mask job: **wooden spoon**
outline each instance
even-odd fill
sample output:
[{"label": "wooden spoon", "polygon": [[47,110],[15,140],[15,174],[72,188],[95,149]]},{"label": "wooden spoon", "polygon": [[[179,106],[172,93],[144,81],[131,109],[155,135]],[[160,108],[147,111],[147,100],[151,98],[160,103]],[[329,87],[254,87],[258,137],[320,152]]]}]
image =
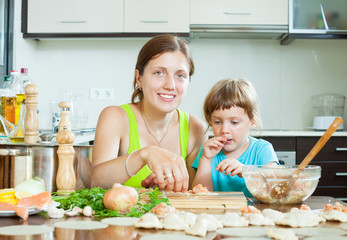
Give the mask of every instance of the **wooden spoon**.
[{"label": "wooden spoon", "polygon": [[289,192],[294,184],[296,179],[299,175],[301,172],[311,161],[322,148],[330,138],[334,132],[338,129],[338,127],[342,124],[343,120],[341,117],[336,117],[334,121],[333,122],[322,136],[308,154],[298,167],[294,173],[290,175],[288,181],[283,181],[273,185],[272,188],[271,192],[271,196],[277,198],[281,198],[287,196]]}]

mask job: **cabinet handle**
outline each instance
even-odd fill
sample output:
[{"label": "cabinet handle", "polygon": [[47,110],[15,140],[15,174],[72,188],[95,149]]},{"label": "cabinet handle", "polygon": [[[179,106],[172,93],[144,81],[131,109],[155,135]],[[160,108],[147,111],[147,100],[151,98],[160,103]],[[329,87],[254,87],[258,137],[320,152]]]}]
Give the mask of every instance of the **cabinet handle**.
[{"label": "cabinet handle", "polygon": [[336,151],[347,151],[347,147],[338,147],[337,146]]},{"label": "cabinet handle", "polygon": [[170,21],[166,20],[142,20],[143,23],[167,23]]},{"label": "cabinet handle", "polygon": [[85,23],[88,21],[84,20],[62,20],[61,23]]},{"label": "cabinet handle", "polygon": [[229,11],[225,11],[224,14],[229,15],[251,15],[251,12],[239,12]]},{"label": "cabinet handle", "polygon": [[335,175],[338,176],[347,176],[347,172],[336,172]]}]

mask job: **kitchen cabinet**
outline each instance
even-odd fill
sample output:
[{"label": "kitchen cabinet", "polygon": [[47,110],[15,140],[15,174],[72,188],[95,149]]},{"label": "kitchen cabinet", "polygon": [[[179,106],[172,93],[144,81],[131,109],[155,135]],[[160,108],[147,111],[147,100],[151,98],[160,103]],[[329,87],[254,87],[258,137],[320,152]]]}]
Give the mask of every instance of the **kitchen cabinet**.
[{"label": "kitchen cabinet", "polygon": [[[310,165],[318,165],[322,167],[322,172],[319,184],[313,195],[317,195],[332,196],[337,198],[341,200],[347,201],[347,137],[331,137],[324,147],[320,151],[311,162]],[[316,143],[319,139],[319,137],[297,137],[297,164],[300,164],[301,162]]]},{"label": "kitchen cabinet", "polygon": [[164,0],[101,0],[97,1],[91,0],[22,0],[22,30],[24,38],[50,38],[73,37],[150,37],[160,33],[174,33],[179,36],[185,37],[189,36],[189,1],[185,0],[178,0],[174,1]]},{"label": "kitchen cabinet", "polygon": [[185,0],[177,0],[173,1],[167,0],[126,0],[124,4],[124,32],[173,32],[171,33],[180,32],[189,32],[189,1]]},{"label": "kitchen cabinet", "polygon": [[123,32],[123,0],[100,0],[96,1],[92,0],[25,0],[22,7],[27,7],[26,26],[27,27],[26,32],[29,33],[100,33]]},{"label": "kitchen cabinet", "polygon": [[264,0],[260,1],[256,0],[246,0],[242,1],[236,0],[190,0],[190,24],[194,25],[197,24],[228,24],[273,25],[288,25],[288,0]]}]

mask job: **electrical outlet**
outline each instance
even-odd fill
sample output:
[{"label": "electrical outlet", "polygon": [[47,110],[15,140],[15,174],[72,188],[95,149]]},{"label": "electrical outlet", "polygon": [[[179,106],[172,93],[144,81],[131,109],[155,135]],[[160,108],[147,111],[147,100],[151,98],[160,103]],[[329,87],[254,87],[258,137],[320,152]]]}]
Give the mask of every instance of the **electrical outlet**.
[{"label": "electrical outlet", "polygon": [[93,100],[113,100],[114,98],[114,89],[112,88],[90,88],[90,99]]}]

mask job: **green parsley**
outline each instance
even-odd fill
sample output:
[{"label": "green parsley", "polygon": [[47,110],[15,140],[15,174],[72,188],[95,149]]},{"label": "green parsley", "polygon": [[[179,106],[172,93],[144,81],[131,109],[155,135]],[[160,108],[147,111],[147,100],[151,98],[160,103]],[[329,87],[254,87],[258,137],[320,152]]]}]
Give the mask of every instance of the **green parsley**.
[{"label": "green parsley", "polygon": [[[98,187],[89,189],[87,188],[75,191],[69,195],[58,195],[58,193],[52,193],[53,200],[60,203],[59,209],[60,208],[67,210],[71,209],[76,206],[82,209],[86,206],[92,207],[95,212],[95,217],[118,217],[122,216],[133,217],[140,217],[144,214],[148,212],[154,207],[158,204],[162,202],[169,204],[169,200],[164,193],[160,192],[158,188],[156,188],[152,191],[148,191],[144,193],[139,194],[139,201],[135,206],[131,208],[130,212],[125,214],[121,214],[114,210],[106,209],[103,204],[103,198],[105,194],[108,190]],[[142,196],[147,195],[151,201],[147,204],[141,204],[140,201]]]}]

